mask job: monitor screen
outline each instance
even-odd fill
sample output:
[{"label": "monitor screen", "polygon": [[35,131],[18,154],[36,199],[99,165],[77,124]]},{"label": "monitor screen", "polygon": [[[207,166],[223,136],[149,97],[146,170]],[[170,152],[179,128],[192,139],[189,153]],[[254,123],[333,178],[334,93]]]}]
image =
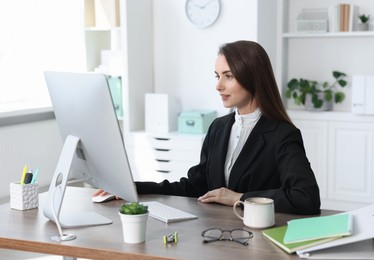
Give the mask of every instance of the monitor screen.
[{"label": "monitor screen", "polygon": [[82,220],[75,212],[65,217],[65,212],[60,212],[66,187],[70,179],[81,180],[118,196],[127,201],[138,201],[138,197],[131,172],[121,131],[112,99],[107,77],[101,74],[88,73],[55,72],[49,71],[44,73],[59,130],[63,139],[64,144],[49,190],[47,199],[51,202],[44,207],[44,215],[55,222],[54,214],[57,215],[63,227],[69,227],[100,224],[95,220],[91,223],[84,220],[88,216],[81,216]]}]

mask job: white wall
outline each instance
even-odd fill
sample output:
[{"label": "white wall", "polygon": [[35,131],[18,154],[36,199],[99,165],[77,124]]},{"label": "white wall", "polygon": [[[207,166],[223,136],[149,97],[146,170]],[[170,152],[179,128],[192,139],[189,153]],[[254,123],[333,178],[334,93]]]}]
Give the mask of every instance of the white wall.
[{"label": "white wall", "polygon": [[[182,103],[182,110],[197,109],[215,109],[221,114],[226,114],[228,110],[224,108],[215,88],[216,81],[214,71],[214,66],[219,46],[224,43],[240,40],[251,40],[260,42],[274,59],[275,55],[276,5],[276,0],[221,0],[221,12],[217,22],[209,27],[200,29],[190,24],[185,14],[185,1],[165,0],[153,0],[154,32],[154,88],[156,93],[168,93]],[[266,21],[262,15],[266,15]]]},{"label": "white wall", "polygon": [[25,164],[31,169],[39,168],[39,173],[38,182],[42,191],[48,187],[54,173],[55,167],[62,148],[62,141],[55,120],[47,120],[43,121],[22,124],[18,124],[0,127],[0,202],[9,197],[9,183],[16,182],[21,180],[22,171]]},{"label": "white wall", "polygon": [[84,60],[84,41],[82,7],[81,1],[71,0],[20,0],[4,1],[0,0],[0,7],[0,109],[7,109],[10,105],[15,103],[26,106],[39,107],[50,106],[49,96],[43,73],[46,70],[81,70],[85,67]]},{"label": "white wall", "polygon": [[[196,109],[216,109],[220,114],[224,114],[228,111],[223,107],[215,87],[216,81],[214,71],[214,65],[218,49],[221,44],[238,40],[252,40],[260,42],[268,52],[272,60],[275,55],[275,28],[276,18],[273,14],[276,9],[276,0],[221,0],[222,10],[218,21],[211,27],[199,29],[189,23],[185,14],[185,1],[165,0],[152,0],[153,10],[150,14],[146,11],[142,13],[153,16],[153,37],[147,37],[142,34],[142,41],[153,41],[153,50],[154,56],[149,58],[150,63],[154,58],[154,92],[159,93],[167,93],[177,98],[181,103],[181,110]],[[13,125],[8,127],[0,127],[0,178],[0,198],[7,197],[9,193],[9,182],[18,181],[24,164],[28,163],[31,168],[40,167],[40,183],[43,187],[48,185],[53,174],[62,147],[62,143],[55,120],[49,120],[34,123]],[[136,37],[136,30],[143,27],[135,24],[132,29],[131,37]],[[138,68],[137,74],[142,75],[142,67]],[[267,13],[268,20],[264,21],[263,13]],[[143,117],[143,115],[136,114],[136,116]],[[149,22],[150,16],[145,20]],[[131,44],[135,43],[133,38]]]}]

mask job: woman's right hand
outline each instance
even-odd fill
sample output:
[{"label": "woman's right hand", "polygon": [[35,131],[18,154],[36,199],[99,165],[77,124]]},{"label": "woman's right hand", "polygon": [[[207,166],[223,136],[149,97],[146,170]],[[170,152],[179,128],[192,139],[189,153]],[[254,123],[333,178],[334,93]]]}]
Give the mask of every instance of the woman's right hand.
[{"label": "woman's right hand", "polygon": [[[102,189],[100,189],[98,190],[92,195],[93,197],[98,196],[104,196],[108,194],[110,194]],[[120,199],[117,195],[116,198],[118,200]]]},{"label": "woman's right hand", "polygon": [[104,196],[108,194],[109,193],[103,190],[104,189],[100,189],[98,190],[92,195],[93,197],[96,196]]}]

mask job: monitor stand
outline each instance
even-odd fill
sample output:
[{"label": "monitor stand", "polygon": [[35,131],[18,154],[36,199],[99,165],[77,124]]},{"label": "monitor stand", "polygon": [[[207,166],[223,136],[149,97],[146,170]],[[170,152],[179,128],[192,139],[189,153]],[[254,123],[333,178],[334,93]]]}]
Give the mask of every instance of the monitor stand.
[{"label": "monitor stand", "polygon": [[66,139],[55,170],[49,189],[46,202],[44,206],[43,212],[46,217],[57,224],[59,226],[66,228],[72,228],[85,226],[89,226],[110,224],[114,221],[103,216],[93,212],[60,212],[63,201],[66,188],[68,184],[70,170],[76,150],[80,141],[79,137],[69,135]]}]

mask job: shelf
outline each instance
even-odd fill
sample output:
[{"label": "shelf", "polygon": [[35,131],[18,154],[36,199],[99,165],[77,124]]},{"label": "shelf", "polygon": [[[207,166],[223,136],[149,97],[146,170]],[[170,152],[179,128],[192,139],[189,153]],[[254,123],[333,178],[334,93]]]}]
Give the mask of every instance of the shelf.
[{"label": "shelf", "polygon": [[292,119],[293,120],[315,120],[319,121],[321,120],[331,122],[335,121],[348,122],[367,123],[374,124],[374,115],[369,115],[357,114],[350,112],[328,111],[310,111],[302,109],[287,109],[287,112]]},{"label": "shelf", "polygon": [[374,31],[366,31],[362,32],[343,32],[323,33],[285,33],[283,34],[283,38],[338,38],[357,37],[374,37]]},{"label": "shelf", "polygon": [[106,31],[119,30],[122,28],[120,27],[86,27],[85,30],[88,31]]}]

